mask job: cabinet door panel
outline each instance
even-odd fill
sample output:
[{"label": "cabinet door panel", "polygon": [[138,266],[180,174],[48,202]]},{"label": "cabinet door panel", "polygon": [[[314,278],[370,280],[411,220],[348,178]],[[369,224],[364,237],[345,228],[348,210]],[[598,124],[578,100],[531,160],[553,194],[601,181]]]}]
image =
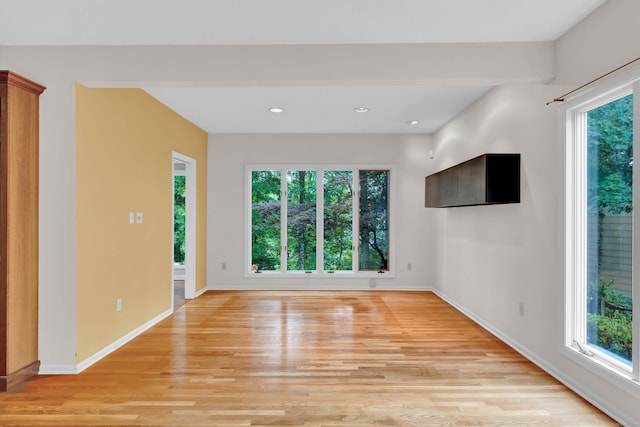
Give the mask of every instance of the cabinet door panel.
[{"label": "cabinet door panel", "polygon": [[39,108],[39,96],[45,88],[10,71],[0,71],[0,320],[0,391],[20,391],[26,382],[37,374],[39,369],[38,352],[38,242]]}]

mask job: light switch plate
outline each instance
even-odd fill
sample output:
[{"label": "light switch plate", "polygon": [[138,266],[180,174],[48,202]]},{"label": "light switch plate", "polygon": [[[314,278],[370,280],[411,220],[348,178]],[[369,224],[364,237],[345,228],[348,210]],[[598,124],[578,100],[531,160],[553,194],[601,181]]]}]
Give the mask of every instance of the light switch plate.
[{"label": "light switch plate", "polygon": [[136,215],[136,222],[139,224],[143,223],[143,213],[141,212],[137,212]]}]

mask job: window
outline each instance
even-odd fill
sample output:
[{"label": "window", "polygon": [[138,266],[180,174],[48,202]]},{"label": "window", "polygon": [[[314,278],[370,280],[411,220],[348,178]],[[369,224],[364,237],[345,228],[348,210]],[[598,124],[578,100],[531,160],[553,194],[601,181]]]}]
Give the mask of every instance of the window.
[{"label": "window", "polygon": [[337,275],[371,276],[392,273],[392,264],[390,256],[392,247],[391,206],[391,190],[392,168],[316,167],[274,167],[254,166],[246,168],[250,199],[247,217],[251,219],[248,228],[248,274],[300,273],[330,277]]},{"label": "window", "polygon": [[353,171],[324,171],[323,177],[324,205],[323,225],[324,229],[324,242],[323,249],[324,269],[330,271],[353,271],[353,220],[354,216],[353,205],[354,186],[353,181]]},{"label": "window", "polygon": [[175,175],[174,178],[174,264],[185,265],[185,247],[186,249],[185,238],[186,212],[186,175]]},{"label": "window", "polygon": [[310,271],[316,269],[316,172],[309,170],[299,170],[295,171],[287,171],[287,202],[286,206],[287,212],[287,238],[286,255],[288,271]]},{"label": "window", "polygon": [[281,218],[281,204],[280,200],[281,190],[281,173],[277,170],[251,171],[251,241],[252,265],[260,266],[260,269],[267,271],[279,271],[281,266],[280,262],[281,232],[280,228]]},{"label": "window", "polygon": [[640,373],[640,338],[638,334],[638,299],[640,291],[634,268],[640,256],[634,243],[634,229],[638,229],[632,213],[638,209],[639,198],[634,196],[634,167],[633,157],[634,133],[634,96],[640,86],[629,80],[616,86],[612,81],[599,89],[567,101],[562,109],[566,121],[565,228],[564,238],[566,259],[565,278],[565,334],[564,345],[570,356],[583,363],[591,363],[608,376],[612,375],[638,381]]},{"label": "window", "polygon": [[359,265],[360,270],[388,270],[388,182],[389,176],[388,171],[365,170],[359,173],[360,183],[359,237],[360,242]]}]

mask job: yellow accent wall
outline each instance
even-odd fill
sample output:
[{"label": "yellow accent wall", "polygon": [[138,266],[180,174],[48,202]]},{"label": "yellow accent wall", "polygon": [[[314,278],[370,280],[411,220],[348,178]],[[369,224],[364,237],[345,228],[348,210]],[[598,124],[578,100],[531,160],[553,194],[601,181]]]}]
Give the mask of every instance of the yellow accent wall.
[{"label": "yellow accent wall", "polygon": [[[206,287],[206,234],[207,134],[140,89],[95,89],[76,84],[76,91],[76,240],[76,275],[77,363],[82,362],[132,331],[170,309],[172,298],[172,150],[196,159],[197,224],[196,292]],[[143,212],[143,224],[129,224],[129,212]],[[117,298],[122,298],[122,311],[116,312]]]}]

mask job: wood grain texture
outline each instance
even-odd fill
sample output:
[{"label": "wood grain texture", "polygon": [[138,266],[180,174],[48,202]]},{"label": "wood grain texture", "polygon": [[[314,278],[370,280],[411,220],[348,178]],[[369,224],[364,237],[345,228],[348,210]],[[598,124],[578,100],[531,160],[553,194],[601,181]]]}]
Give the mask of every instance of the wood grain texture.
[{"label": "wood grain texture", "polygon": [[0,319],[0,390],[21,390],[24,381],[38,373],[38,237],[39,121],[39,94],[43,92],[43,87],[14,73],[0,70]]},{"label": "wood grain texture", "polygon": [[612,425],[616,423],[430,292],[310,292],[221,291],[209,292],[179,309],[175,314],[77,376],[41,376],[28,384],[24,394],[0,394],[0,424],[17,426],[130,425],[185,426],[375,426],[534,425],[559,426]]}]

